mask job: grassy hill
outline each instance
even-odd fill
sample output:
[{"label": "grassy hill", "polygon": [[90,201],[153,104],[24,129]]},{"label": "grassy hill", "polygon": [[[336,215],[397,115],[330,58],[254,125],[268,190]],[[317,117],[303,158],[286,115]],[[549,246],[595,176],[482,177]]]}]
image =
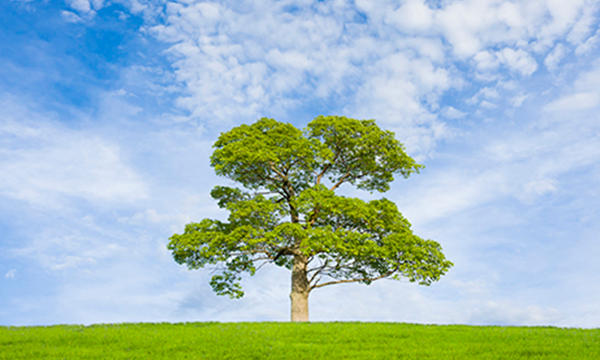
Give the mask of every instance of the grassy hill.
[{"label": "grassy hill", "polygon": [[15,327],[0,327],[0,359],[247,359],[596,359],[600,359],[600,329],[568,329],[545,327],[521,327],[420,325],[396,323],[188,323],[171,324],[139,323],[135,324],[114,324],[83,326]]}]

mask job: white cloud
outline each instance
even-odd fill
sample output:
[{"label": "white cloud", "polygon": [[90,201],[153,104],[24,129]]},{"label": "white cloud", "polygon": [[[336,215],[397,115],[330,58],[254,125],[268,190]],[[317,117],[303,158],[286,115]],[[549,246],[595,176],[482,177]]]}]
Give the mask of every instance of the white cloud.
[{"label": "white cloud", "polygon": [[494,45],[527,46],[530,41],[534,41],[534,48],[541,49],[555,41],[558,37],[563,36],[573,27],[583,10],[589,5],[582,1],[569,2],[551,1],[527,1],[519,2],[497,1],[456,1],[446,3],[444,7],[436,11],[435,16],[437,23],[443,30],[443,35],[447,37],[452,45],[456,55],[462,58],[468,58]]},{"label": "white cloud", "polygon": [[487,50],[481,51],[474,55],[473,58],[479,71],[486,73],[490,76],[496,77],[499,75],[491,75],[491,72],[496,70],[501,65],[503,65],[511,71],[519,73],[524,76],[530,76],[537,68],[537,62],[529,53],[521,49],[505,48],[501,50],[493,52]]},{"label": "white cloud", "polygon": [[502,87],[499,85],[495,87],[484,87],[480,89],[477,93],[470,98],[464,101],[470,105],[478,105],[481,107],[488,109],[493,109],[497,107],[493,102],[499,99],[501,97],[497,89]]},{"label": "white cloud", "polygon": [[556,46],[545,59],[544,63],[548,70],[553,71],[557,68],[560,62],[564,59],[567,54],[567,48],[562,44],[557,44]]},{"label": "white cloud", "polygon": [[[73,9],[79,12],[84,14],[88,14],[88,13],[92,14],[96,11],[101,9],[104,7],[105,1],[103,0],[66,0],[67,4]],[[134,4],[129,4],[132,5]]]},{"label": "white cloud", "polygon": [[589,37],[586,41],[578,45],[575,50],[575,54],[578,56],[582,56],[583,55],[588,54],[593,51],[597,47],[600,42],[600,30],[598,30],[594,35]]},{"label": "white cloud", "polygon": [[581,111],[595,109],[600,102],[600,91],[597,84],[600,83],[600,63],[596,62],[592,64],[592,69],[587,71],[581,72],[578,77],[569,88],[565,89],[565,94],[544,106],[544,110],[547,112],[576,111]]},{"label": "white cloud", "polygon": [[473,59],[475,60],[476,64],[478,70],[482,71],[486,71],[495,70],[499,66],[499,62],[496,56],[488,51],[483,50],[485,51],[481,51],[474,55]]},{"label": "white cloud", "polygon": [[73,12],[69,11],[62,11],[61,14],[66,21],[73,23],[78,23],[83,21],[83,19]]},{"label": "white cloud", "polygon": [[480,106],[487,109],[494,109],[498,106],[486,100],[482,100],[484,101],[481,101]]},{"label": "white cloud", "polygon": [[131,10],[134,14],[145,13],[149,17],[152,15],[156,16],[159,11],[163,12],[162,11],[162,3],[155,4],[151,2],[147,1],[131,0],[125,0]]},{"label": "white cloud", "polygon": [[582,43],[589,35],[595,25],[596,17],[598,14],[599,3],[595,1],[587,1],[580,13],[581,14],[579,18],[575,23],[568,34],[566,38],[569,42],[576,45]]},{"label": "white cloud", "polygon": [[[458,282],[446,277],[440,284],[434,284],[428,289],[420,288],[416,285],[393,281],[378,281],[367,287],[363,285],[335,286],[323,288],[311,294],[311,317],[317,321],[398,321],[419,323],[489,325],[545,325],[558,322],[564,318],[564,313],[552,307],[525,303],[501,298],[493,299],[485,282],[478,280]],[[449,283],[458,290],[452,298],[444,297]]]},{"label": "white cloud", "polygon": [[480,304],[471,304],[467,306],[470,308],[471,316],[469,323],[474,324],[520,325],[544,325],[556,322],[562,318],[561,312],[556,309],[550,308],[545,308],[535,305],[523,305],[510,301],[490,301]]},{"label": "white cloud", "polygon": [[11,269],[5,274],[5,278],[8,279],[14,279],[17,273],[17,270],[15,269]]},{"label": "white cloud", "polygon": [[514,71],[518,71],[523,75],[528,76],[532,74],[537,68],[537,62],[527,52],[520,49],[515,50],[511,48],[505,48],[500,51],[497,54],[499,61],[504,64],[509,68]]},{"label": "white cloud", "polygon": [[433,17],[434,11],[425,4],[423,0],[405,0],[398,9],[386,15],[385,21],[402,30],[402,31],[413,32],[422,32],[430,29],[433,23]]},{"label": "white cloud", "polygon": [[423,188],[418,191],[418,195],[410,196],[410,200],[404,200],[406,212],[411,214],[411,220],[417,223],[422,224],[442,218],[448,217],[456,213],[470,209],[486,203],[505,195],[507,188],[507,174],[498,171],[488,170],[475,176],[462,166],[461,168],[445,169],[443,176],[434,176],[420,180]]},{"label": "white cloud", "polygon": [[549,112],[560,111],[583,110],[591,109],[596,107],[600,101],[600,97],[597,93],[593,92],[582,92],[574,94],[565,96],[545,106],[544,110]]},{"label": "white cloud", "polygon": [[592,1],[578,0],[571,1],[561,0],[555,0],[551,1],[546,1],[545,6],[548,12],[550,13],[552,21],[548,22],[541,30],[543,36],[552,36],[561,35],[570,30],[585,10],[590,9],[590,7],[593,3]]},{"label": "white cloud", "polygon": [[529,182],[530,183],[525,184],[525,191],[532,194],[537,195],[543,195],[549,193],[553,193],[558,191],[558,182],[554,179],[540,179],[542,180],[537,180]]},{"label": "white cloud", "polygon": [[[449,158],[444,157],[446,163],[438,169],[432,168],[425,172],[428,176],[421,175],[420,187],[411,191],[412,195],[402,202],[409,205],[405,207],[416,223],[423,224],[442,219],[489,204],[499,203],[507,199],[513,198],[528,206],[543,200],[542,196],[560,196],[571,187],[562,183],[562,177],[600,162],[600,148],[597,143],[598,119],[591,106],[596,106],[600,100],[594,93],[577,93],[560,99],[544,107],[528,125],[521,125],[515,133],[501,134],[491,133],[471,144],[480,144],[464,154]],[[585,88],[595,83],[594,72],[582,74],[576,88]],[[569,110],[587,111],[574,118]],[[555,113],[550,116],[549,112],[564,111]]]},{"label": "white cloud", "polygon": [[507,25],[511,29],[518,29],[523,27],[527,25],[527,21],[526,17],[527,13],[524,14],[519,3],[513,2],[509,2],[507,1],[500,4],[497,10],[498,18],[499,21]]},{"label": "white cloud", "polygon": [[34,259],[44,270],[68,274],[74,271],[87,271],[96,267],[108,260],[114,260],[120,257],[124,253],[129,253],[133,250],[119,236],[119,232],[111,229],[102,230],[94,221],[83,219],[71,219],[68,221],[58,220],[61,225],[68,225],[70,229],[60,229],[60,225],[52,229],[40,230],[37,236],[17,249],[11,250],[11,254],[20,258]]},{"label": "white cloud", "polygon": [[479,95],[486,99],[492,100],[493,99],[497,99],[500,97],[498,92],[496,89],[488,87],[483,87],[478,93]]},{"label": "white cloud", "polygon": [[509,2],[504,1],[451,1],[443,4],[441,8],[435,10],[434,19],[434,24],[441,29],[441,35],[447,38],[452,45],[454,53],[460,58],[466,59],[495,46],[512,48],[516,47],[521,50],[526,51],[545,52],[558,39],[566,36],[570,42],[576,44],[580,43],[588,32],[596,13],[597,4],[593,1],[554,1],[538,0]]},{"label": "white cloud", "polygon": [[71,8],[75,10],[83,13],[87,13],[91,11],[92,11],[92,6],[89,0],[68,0],[67,2]]},{"label": "white cloud", "polygon": [[124,163],[118,146],[107,141],[96,135],[80,131],[73,130],[43,118],[36,114],[10,104],[4,101],[4,111],[0,116],[0,165],[4,170],[4,175],[0,179],[0,195],[42,206],[60,207],[66,199],[73,198],[96,202],[124,203],[140,200],[146,196],[146,186],[134,171]]},{"label": "white cloud", "polygon": [[510,99],[509,100],[510,104],[515,107],[520,107],[523,103],[529,96],[530,95],[520,95],[513,97]]},{"label": "white cloud", "polygon": [[467,1],[463,2],[454,2],[450,3],[444,8],[436,12],[435,17],[436,23],[443,28],[443,34],[452,44],[454,53],[459,57],[464,59],[472,56],[482,50],[485,44],[485,40],[479,35],[488,27],[495,22],[495,17],[494,12],[489,10],[487,1]]},{"label": "white cloud", "polygon": [[591,92],[600,93],[598,86],[600,79],[600,62],[597,61],[592,64],[591,70],[587,71],[581,72],[576,79],[573,84],[573,88],[577,91],[585,92],[586,91]]},{"label": "white cloud", "polygon": [[451,106],[444,108],[442,112],[441,112],[444,117],[451,119],[457,119],[464,118],[467,114],[459,110],[458,110]]}]

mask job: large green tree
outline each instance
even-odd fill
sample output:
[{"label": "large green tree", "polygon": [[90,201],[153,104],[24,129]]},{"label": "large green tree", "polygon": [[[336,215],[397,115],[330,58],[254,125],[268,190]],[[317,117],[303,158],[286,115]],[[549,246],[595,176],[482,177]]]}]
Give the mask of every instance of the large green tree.
[{"label": "large green tree", "polygon": [[425,240],[412,233],[410,225],[392,201],[385,199],[367,201],[335,194],[344,183],[369,191],[386,192],[397,173],[405,178],[423,168],[406,154],[403,146],[390,131],[381,130],[373,120],[362,120],[333,116],[318,116],[303,131],[290,124],[264,118],[251,125],[242,125],[220,135],[210,162],[216,173],[240,184],[240,188],[216,186],[210,194],[230,214],[227,221],[208,219],[186,225],[184,233],[171,236],[168,246],[177,262],[193,270],[212,264],[217,270],[210,283],[215,293],[236,298],[243,296],[240,280],[243,273],[254,275],[260,266],[270,263],[291,269],[291,321],[309,321],[308,296],[312,290],[334,284],[356,282],[367,284],[382,278],[407,279],[427,286],[438,279],[453,265],[445,257],[439,244],[432,240]]}]

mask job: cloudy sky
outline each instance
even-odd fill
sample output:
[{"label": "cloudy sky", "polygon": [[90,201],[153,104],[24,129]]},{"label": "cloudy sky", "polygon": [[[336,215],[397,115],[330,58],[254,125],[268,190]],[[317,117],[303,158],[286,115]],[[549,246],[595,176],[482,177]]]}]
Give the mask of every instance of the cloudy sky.
[{"label": "cloudy sky", "polygon": [[[395,181],[386,197],[396,202],[419,236],[437,240],[455,265],[441,281],[429,287],[384,280],[368,286],[353,284],[322,288],[310,295],[312,321],[346,320],[476,324],[544,325],[600,328],[600,3],[596,0],[377,0],[276,0],[221,1],[113,0],[7,0],[0,3],[0,325],[180,321],[288,321],[290,278],[285,270],[266,267],[243,283],[247,295],[239,301],[215,296],[208,285],[211,270],[190,271],[174,262],[166,246],[169,237],[191,221],[225,216],[208,195],[213,186],[233,184],[214,175],[208,159],[219,132],[267,116],[302,127],[319,114],[375,119],[382,128],[393,130],[412,156],[427,166],[421,174]],[[346,194],[365,197],[370,195],[345,187]]]}]

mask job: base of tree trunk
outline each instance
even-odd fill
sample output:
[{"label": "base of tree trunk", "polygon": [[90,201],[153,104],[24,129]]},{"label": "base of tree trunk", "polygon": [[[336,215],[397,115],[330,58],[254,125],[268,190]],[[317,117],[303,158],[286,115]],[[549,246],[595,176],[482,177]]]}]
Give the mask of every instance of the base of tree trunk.
[{"label": "base of tree trunk", "polygon": [[291,322],[305,322],[309,321],[309,317],[308,296],[310,292],[309,286],[309,282],[307,278],[307,264],[308,262],[306,257],[302,255],[294,255],[294,263],[292,272],[290,301],[291,299]]},{"label": "base of tree trunk", "polygon": [[309,320],[308,294],[298,293],[291,292],[290,296],[291,302],[291,322],[308,322]]}]

